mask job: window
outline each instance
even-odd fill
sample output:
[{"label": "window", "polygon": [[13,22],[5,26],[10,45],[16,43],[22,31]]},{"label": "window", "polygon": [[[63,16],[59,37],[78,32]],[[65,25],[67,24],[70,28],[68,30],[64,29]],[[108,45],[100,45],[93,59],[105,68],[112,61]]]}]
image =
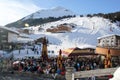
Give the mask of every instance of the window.
[{"label": "window", "polygon": [[7,40],[3,40],[0,42],[7,42]]},{"label": "window", "polygon": [[104,47],[104,44],[102,44],[102,47]]},{"label": "window", "polygon": [[106,41],[109,42],[109,40]]},{"label": "window", "polygon": [[50,51],[47,52],[50,53]]},{"label": "window", "polygon": [[113,40],[110,41],[113,42]]},{"label": "window", "polygon": [[7,37],[7,35],[2,35],[2,37]]},{"label": "window", "polygon": [[4,32],[2,31],[4,30],[0,30],[0,33]]},{"label": "window", "polygon": [[117,40],[116,45],[118,45],[118,41]]},{"label": "window", "polygon": [[120,45],[120,40],[118,40],[118,45]]},{"label": "window", "polygon": [[100,39],[99,38],[98,43],[100,43]]},{"label": "window", "polygon": [[54,51],[51,52],[54,53]]},{"label": "window", "polygon": [[104,43],[104,40],[103,41]]}]

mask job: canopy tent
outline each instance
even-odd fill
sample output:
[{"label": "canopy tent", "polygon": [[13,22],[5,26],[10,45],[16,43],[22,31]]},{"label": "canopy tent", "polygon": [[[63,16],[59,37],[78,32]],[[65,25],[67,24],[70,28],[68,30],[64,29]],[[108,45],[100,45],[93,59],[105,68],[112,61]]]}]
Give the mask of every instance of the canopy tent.
[{"label": "canopy tent", "polygon": [[64,50],[62,50],[63,55],[70,56],[78,56],[83,55],[81,56],[90,55],[96,55],[93,48],[87,48],[81,49],[77,47],[73,48],[69,48]]},{"label": "canopy tent", "polygon": [[62,50],[62,54],[67,56],[75,49],[73,48],[70,48]]},{"label": "canopy tent", "polygon": [[22,61],[16,61],[12,63],[14,64],[12,65],[17,64],[21,63],[24,64],[26,63]]}]

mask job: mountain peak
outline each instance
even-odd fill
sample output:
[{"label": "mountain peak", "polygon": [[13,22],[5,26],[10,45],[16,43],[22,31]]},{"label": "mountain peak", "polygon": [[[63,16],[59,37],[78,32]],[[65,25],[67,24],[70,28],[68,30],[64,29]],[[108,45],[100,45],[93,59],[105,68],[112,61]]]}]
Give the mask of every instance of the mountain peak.
[{"label": "mountain peak", "polygon": [[59,6],[51,9],[46,9],[40,10],[32,14],[27,16],[26,18],[25,16],[23,20],[32,19],[46,18],[51,17],[57,17],[55,18],[59,17],[71,15],[71,16],[76,14],[71,11],[63,7]]},{"label": "mountain peak", "polygon": [[66,10],[66,8],[59,6],[52,8],[52,10]]}]

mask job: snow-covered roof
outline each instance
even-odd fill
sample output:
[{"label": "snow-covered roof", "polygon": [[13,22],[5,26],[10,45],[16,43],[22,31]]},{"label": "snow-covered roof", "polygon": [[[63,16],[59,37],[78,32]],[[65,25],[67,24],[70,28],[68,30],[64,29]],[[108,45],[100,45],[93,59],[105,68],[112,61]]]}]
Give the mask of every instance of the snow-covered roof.
[{"label": "snow-covered roof", "polygon": [[105,35],[97,38],[98,39],[100,39],[112,36],[120,36],[119,34],[107,34],[109,35]]},{"label": "snow-covered roof", "polygon": [[20,28],[24,30],[26,30],[24,29],[30,30],[34,28],[34,26],[29,27],[22,28]]},{"label": "snow-covered roof", "polygon": [[60,17],[70,15],[74,15],[76,14],[71,11],[62,7],[57,7],[50,9],[46,9],[38,11],[34,13],[23,18],[23,20],[25,20],[31,18],[35,19],[39,18],[43,18],[54,17]]},{"label": "snow-covered roof", "polygon": [[22,38],[21,37],[17,38],[14,42],[20,43],[24,43],[33,42],[35,40],[28,38]]},{"label": "snow-covered roof", "polygon": [[0,28],[7,30],[14,33],[19,34],[19,32],[12,29],[4,26],[0,26]]},{"label": "snow-covered roof", "polygon": [[28,38],[30,37],[26,34],[21,34],[19,36],[24,38]]}]

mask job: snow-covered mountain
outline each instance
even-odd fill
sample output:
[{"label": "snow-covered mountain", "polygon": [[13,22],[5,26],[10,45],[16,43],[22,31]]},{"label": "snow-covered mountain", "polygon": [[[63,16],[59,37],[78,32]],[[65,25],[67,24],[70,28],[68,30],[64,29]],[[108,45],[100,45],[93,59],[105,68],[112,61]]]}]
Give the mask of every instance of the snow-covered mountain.
[{"label": "snow-covered mountain", "polygon": [[[48,50],[51,50],[55,52],[55,54],[58,54],[59,49],[64,49],[77,47],[82,48],[95,48],[97,45],[97,38],[103,36],[107,35],[114,34],[120,35],[120,22],[118,21],[117,23],[113,23],[108,19],[107,19],[100,17],[80,17],[80,16],[65,18],[60,20],[60,18],[58,21],[52,20],[55,22],[49,21],[48,23],[44,22],[44,21],[45,20],[40,18],[45,18],[45,19],[51,17],[61,17],[70,15],[74,15],[76,14],[67,9],[61,7],[57,7],[55,8],[43,10],[38,11],[21,19],[22,20],[17,21],[10,26],[18,26],[18,27],[22,25],[22,27],[23,27],[25,23],[32,24],[33,26],[27,27],[25,27],[31,29],[32,32],[32,29],[34,33],[29,35],[29,37],[35,40],[41,37],[47,37],[47,38],[49,42],[48,46]],[[53,33],[46,31],[49,29],[53,29],[57,31],[56,28],[61,28],[58,26],[62,24],[66,26],[71,30],[69,31],[60,31]],[[35,25],[39,25],[33,23],[40,23],[40,21],[42,22],[43,21],[44,23],[44,24],[42,23],[42,24],[38,26],[34,26]],[[15,52],[15,53],[19,52],[19,51]],[[20,51],[22,52],[24,53],[24,51]],[[40,20],[37,19],[42,19]],[[9,24],[8,26],[10,27]],[[29,52],[32,53],[34,52]]]},{"label": "snow-covered mountain", "polygon": [[72,16],[76,14],[74,13],[73,12],[69,10],[59,6],[60,7],[51,8],[53,9],[48,9],[40,10],[34,13],[23,18],[23,20],[32,19],[46,18],[51,17],[57,17],[55,18],[60,17],[71,15],[72,15]]},{"label": "snow-covered mountain", "polygon": [[[49,52],[55,52],[53,53],[48,53],[49,56],[55,56],[59,54],[59,51],[60,49],[65,50],[69,48],[71,48],[71,49],[76,47],[83,48],[96,48],[97,44],[97,38],[103,36],[115,34],[120,35],[120,24],[119,22],[115,23],[110,23],[112,22],[108,19],[107,19],[100,17],[84,17],[76,16],[78,17],[66,18],[58,21],[52,22],[51,22],[37,26],[26,27],[25,29],[30,29],[30,31],[34,30],[34,33],[29,35],[29,37],[35,40],[42,37],[47,37],[49,43],[47,47]],[[36,58],[40,56],[40,55],[36,54],[31,50],[28,51],[30,53],[28,54],[27,55],[27,49],[23,50],[21,50],[20,54],[18,49],[14,52],[11,53],[13,53],[15,58],[25,58],[27,56],[32,56],[36,57]],[[69,27],[72,30],[70,31],[63,31],[65,30],[59,32],[59,31],[54,33],[48,32],[47,33],[47,29],[55,29],[57,28],[62,24]],[[39,53],[41,54],[41,52]]]},{"label": "snow-covered mountain", "polygon": [[68,17],[72,17],[76,15],[76,14],[69,10],[65,8],[61,7],[57,7],[50,9],[46,9],[40,10],[27,16],[26,16],[23,18],[15,22],[11,23],[10,23],[4,26],[11,27],[21,28],[26,27],[25,25],[26,23],[30,25],[30,26],[34,26],[49,22],[55,21]]},{"label": "snow-covered mountain", "polygon": [[[118,23],[111,23],[110,20],[100,17],[81,17],[77,16],[79,17],[69,18],[63,19],[58,21],[52,22],[38,26],[36,27],[40,28],[39,27],[43,29],[42,31],[36,31],[35,34],[30,35],[31,38],[36,39],[40,37],[45,36],[48,38],[49,42],[49,43],[53,44],[62,49],[76,47],[84,48],[85,47],[91,47],[95,48],[97,44],[97,38],[103,36],[113,34],[118,34],[119,36],[120,32],[120,27],[116,25],[118,25]],[[57,26],[61,24],[68,24],[74,26],[71,30],[71,32],[59,33],[53,33],[47,32],[45,31],[49,28],[54,28],[59,27]]]},{"label": "snow-covered mountain", "polygon": [[[58,51],[59,49],[63,49],[75,47],[79,47],[82,48],[87,47],[91,47],[95,48],[97,44],[97,38],[103,36],[111,34],[120,34],[120,26],[119,28],[120,23],[119,22],[115,23],[110,23],[112,22],[108,19],[107,19],[100,17],[82,17],[78,16],[74,17],[71,17],[62,19],[58,21],[45,23],[35,27],[34,25],[32,28],[30,27],[28,28],[33,30],[34,30],[34,34],[28,36],[35,40],[41,37],[46,36],[48,38],[49,42],[50,43],[48,47],[52,45],[56,46],[53,48],[56,49]],[[70,15],[75,15],[74,13],[67,9],[61,7],[57,7],[55,8],[43,10],[38,11],[20,20],[25,21],[29,19],[37,19],[51,17],[60,17]],[[53,29],[58,28],[59,24],[60,25],[63,24],[67,25],[70,29],[70,31],[62,31],[62,34],[60,30],[56,33],[47,32],[48,29]],[[39,20],[38,22],[40,23]]]}]

